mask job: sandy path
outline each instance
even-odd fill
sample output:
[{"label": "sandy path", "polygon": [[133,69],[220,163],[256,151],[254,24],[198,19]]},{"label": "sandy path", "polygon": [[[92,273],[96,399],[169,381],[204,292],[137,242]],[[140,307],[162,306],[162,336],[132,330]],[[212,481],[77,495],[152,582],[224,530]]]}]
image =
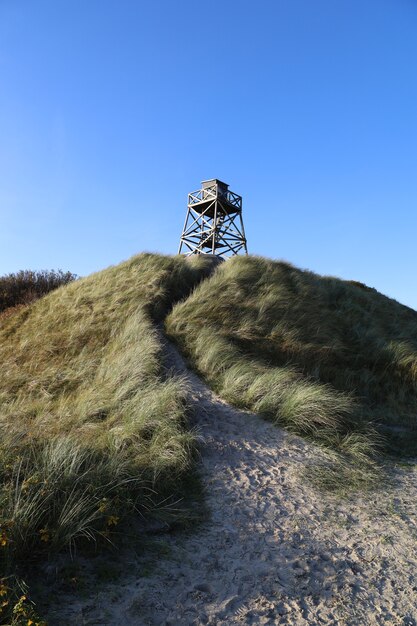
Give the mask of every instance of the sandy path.
[{"label": "sandy path", "polygon": [[201,471],[206,490],[210,517],[196,532],[160,536],[167,554],[147,578],[142,575],[144,557],[134,557],[129,564],[130,574],[112,585],[108,584],[84,600],[63,599],[49,613],[50,624],[173,625],[289,624],[417,625],[416,470],[396,470],[394,487],[352,502],[338,501],[315,491],[300,476],[300,468],[320,457],[320,450],[251,414],[237,410],[222,402],[192,373],[187,370],[182,359],[171,346],[167,346],[171,368],[186,375],[196,412],[195,421],[201,436]]}]

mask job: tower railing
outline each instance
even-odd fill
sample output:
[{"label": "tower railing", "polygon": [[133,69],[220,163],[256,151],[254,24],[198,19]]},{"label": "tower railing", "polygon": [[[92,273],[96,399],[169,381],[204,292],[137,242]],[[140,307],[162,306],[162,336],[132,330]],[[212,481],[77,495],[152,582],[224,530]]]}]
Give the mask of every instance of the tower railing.
[{"label": "tower railing", "polygon": [[188,194],[188,204],[191,205],[206,201],[211,199],[213,200],[218,198],[227,201],[231,205],[237,208],[237,209],[241,209],[242,203],[242,197],[235,193],[229,190],[225,192],[219,192],[219,188],[217,185],[213,185],[213,186],[197,190]]}]

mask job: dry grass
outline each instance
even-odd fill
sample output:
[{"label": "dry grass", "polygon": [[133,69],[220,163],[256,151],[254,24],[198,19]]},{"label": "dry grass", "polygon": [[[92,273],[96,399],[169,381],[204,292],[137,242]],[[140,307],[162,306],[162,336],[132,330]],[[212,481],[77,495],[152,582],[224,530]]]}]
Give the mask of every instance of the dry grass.
[{"label": "dry grass", "polygon": [[224,397],[237,405],[250,408],[299,433],[308,435],[331,448],[356,453],[352,432],[366,437],[368,449],[371,441],[380,443],[384,439],[390,450],[416,453],[417,313],[363,285],[302,271],[288,264],[255,257],[235,257],[225,263],[184,302],[176,305],[165,322],[169,335],[177,341],[195,366]]},{"label": "dry grass", "polygon": [[[313,478],[333,489],[349,483],[362,490],[378,475],[373,453],[382,433],[392,449],[416,451],[417,313],[360,284],[320,277],[285,264],[254,257],[238,257],[223,263],[211,277],[199,284],[214,269],[209,259],[172,257],[145,254],[58,289],[29,306],[0,317],[0,408],[0,616],[17,624],[32,619],[33,611],[16,593],[20,564],[39,559],[53,551],[93,541],[100,545],[112,539],[126,517],[133,513],[145,515],[160,502],[174,501],[189,477],[195,439],[187,428],[184,381],[164,370],[162,346],[155,324],[166,317],[166,330],[180,345],[196,367],[227,401],[253,410],[294,431],[315,439],[329,451],[326,463],[315,469]],[[25,621],[9,613],[13,603]]]},{"label": "dry grass", "polygon": [[144,515],[160,501],[175,499],[190,465],[194,443],[192,434],[187,430],[183,381],[164,372],[162,348],[155,325],[176,301],[186,295],[212,269],[206,259],[196,258],[190,261],[181,258],[143,254],[117,266],[62,287],[28,307],[0,320],[0,357],[2,364],[0,383],[0,532],[1,536],[0,559],[3,578],[14,575],[20,563],[37,560],[44,554],[88,540],[105,541],[111,538],[128,515],[135,511]]}]

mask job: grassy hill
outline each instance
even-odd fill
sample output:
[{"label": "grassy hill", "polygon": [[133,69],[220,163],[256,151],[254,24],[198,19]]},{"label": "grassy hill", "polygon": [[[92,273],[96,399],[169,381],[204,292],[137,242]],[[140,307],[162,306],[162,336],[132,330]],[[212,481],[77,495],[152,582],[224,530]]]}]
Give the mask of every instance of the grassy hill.
[{"label": "grassy hill", "polygon": [[287,264],[254,257],[234,257],[222,265],[210,279],[203,282],[187,300],[174,307],[166,322],[168,332],[188,355],[194,365],[226,399],[237,405],[250,408],[302,434],[308,434],[329,445],[359,451],[379,433],[388,449],[415,454],[417,450],[417,313],[393,300],[364,285],[331,277],[322,277]]},{"label": "grassy hill", "polygon": [[187,421],[183,381],[164,370],[161,342],[155,324],[161,320],[174,302],[190,292],[194,285],[211,271],[212,264],[204,258],[186,259],[145,254],[56,290],[33,304],[0,321],[0,359],[2,366],[0,381],[0,569],[2,600],[9,603],[4,610],[10,609],[16,586],[13,581],[23,567],[51,552],[84,540],[105,541],[111,539],[127,516],[133,513],[145,514],[160,501],[169,502],[180,494],[182,479],[189,469],[194,442],[186,427]]},{"label": "grassy hill", "polygon": [[[197,369],[225,400],[255,411],[292,430],[312,438],[347,460],[336,472],[339,483],[347,477],[342,468],[362,465],[372,469],[373,448],[383,439],[386,450],[416,454],[417,313],[363,285],[320,276],[281,263],[254,257],[236,257],[220,265],[214,273],[212,260],[202,257],[185,258],[145,254],[60,288],[30,305],[0,317],[0,562],[0,606],[5,619],[20,595],[16,583],[24,566],[62,548],[93,540],[99,545],[115,537],[126,518],[149,511],[186,493],[185,482],[192,464],[194,439],[188,428],[184,381],[165,369],[160,323],[164,320],[167,334],[175,340]],[[19,615],[31,620],[31,607],[25,605]]]}]

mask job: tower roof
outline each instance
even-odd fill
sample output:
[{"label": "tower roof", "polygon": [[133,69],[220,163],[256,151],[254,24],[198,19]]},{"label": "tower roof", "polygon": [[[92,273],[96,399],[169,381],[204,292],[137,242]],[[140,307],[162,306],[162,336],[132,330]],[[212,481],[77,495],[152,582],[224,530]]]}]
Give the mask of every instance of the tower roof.
[{"label": "tower roof", "polygon": [[215,184],[219,186],[223,187],[227,189],[229,186],[229,185],[222,181],[218,179],[210,179],[202,181],[202,186],[205,187],[210,186],[207,184],[213,185]]}]

